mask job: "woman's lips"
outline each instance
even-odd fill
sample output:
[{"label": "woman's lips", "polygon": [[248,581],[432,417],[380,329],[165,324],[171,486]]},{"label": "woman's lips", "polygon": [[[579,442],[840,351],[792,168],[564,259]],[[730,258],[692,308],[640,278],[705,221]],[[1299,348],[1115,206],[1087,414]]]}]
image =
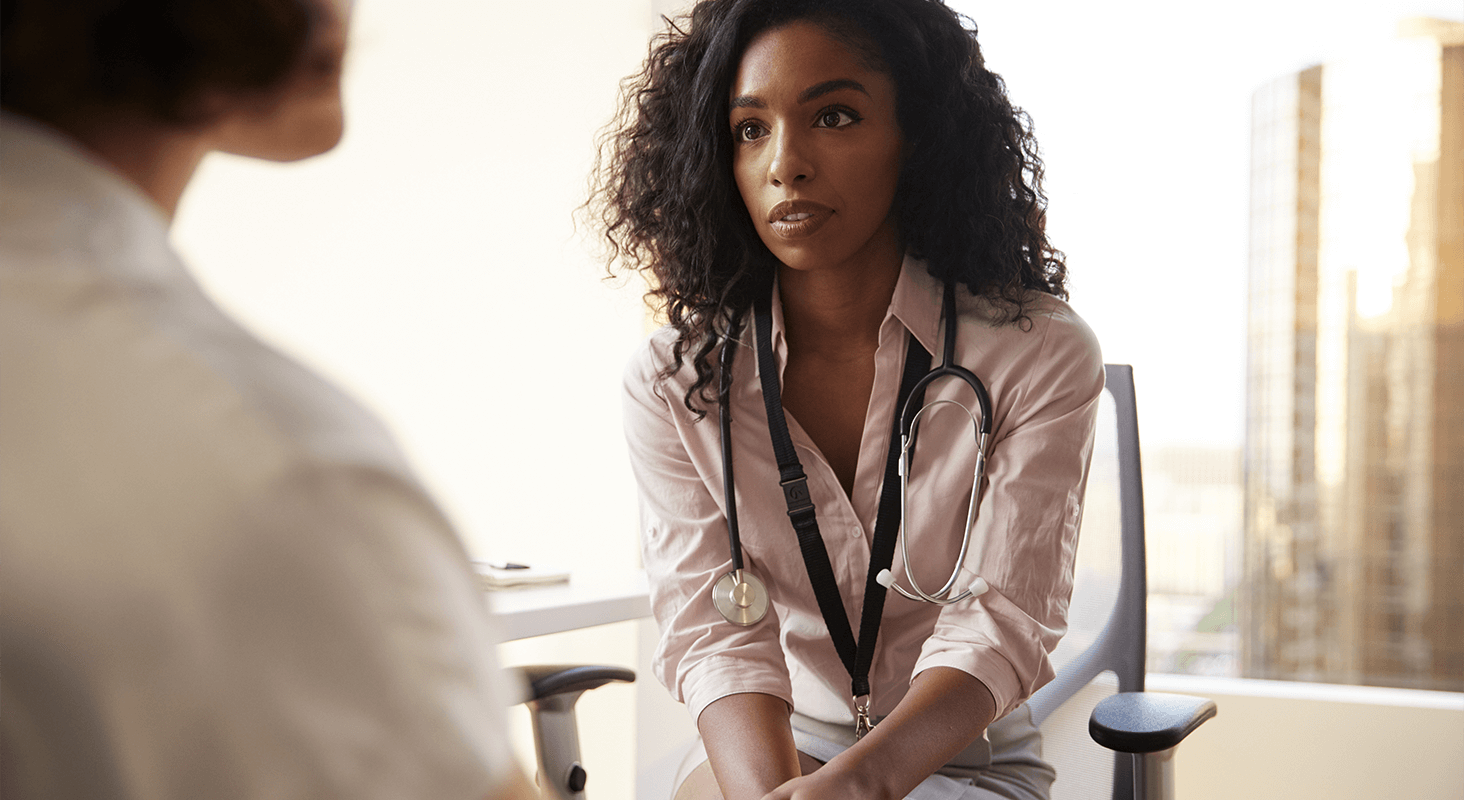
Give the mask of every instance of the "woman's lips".
[{"label": "woman's lips", "polygon": [[833,215],[832,209],[819,203],[805,200],[786,200],[775,205],[768,216],[769,227],[777,237],[787,240],[795,240],[809,237],[818,231]]}]

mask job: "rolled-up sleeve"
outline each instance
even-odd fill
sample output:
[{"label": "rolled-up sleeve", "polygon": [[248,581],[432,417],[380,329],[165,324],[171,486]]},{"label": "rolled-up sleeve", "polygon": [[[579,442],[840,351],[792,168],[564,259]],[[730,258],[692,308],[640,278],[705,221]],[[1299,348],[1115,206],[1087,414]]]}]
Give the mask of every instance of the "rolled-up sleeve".
[{"label": "rolled-up sleeve", "polygon": [[685,704],[695,720],[712,701],[737,693],[759,693],[777,696],[792,706],[792,687],[779,639],[775,608],[757,625],[742,627],[726,623],[711,601],[712,584],[731,569],[726,518],[723,507],[715,412],[698,423],[682,405],[680,392],[661,384],[658,344],[669,345],[669,339],[654,336],[630,362],[624,374],[624,428],[633,472],[638,485],[643,559],[650,583],[652,609],[661,633],[653,664],[655,674],[677,700]]},{"label": "rolled-up sleeve", "polygon": [[1077,317],[1061,310],[1044,319],[1041,346],[1020,368],[1025,374],[1007,382],[1010,398],[996,398],[1001,410],[988,465],[976,541],[981,550],[980,564],[966,567],[964,581],[971,582],[979,572],[991,589],[975,601],[947,606],[939,615],[932,635],[925,641],[913,675],[935,666],[955,667],[981,680],[991,692],[1001,716],[1013,709],[1054,676],[1048,655],[1065,632],[1082,504],[1092,450],[1098,403],[1104,385],[1103,358],[1091,330]]}]

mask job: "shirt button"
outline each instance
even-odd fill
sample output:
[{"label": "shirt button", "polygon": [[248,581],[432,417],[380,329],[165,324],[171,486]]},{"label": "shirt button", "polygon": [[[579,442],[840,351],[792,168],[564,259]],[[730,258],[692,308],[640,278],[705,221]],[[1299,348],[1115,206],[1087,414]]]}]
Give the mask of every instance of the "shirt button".
[{"label": "shirt button", "polygon": [[855,538],[862,538],[864,534],[863,528],[856,526],[851,529],[851,536]]}]

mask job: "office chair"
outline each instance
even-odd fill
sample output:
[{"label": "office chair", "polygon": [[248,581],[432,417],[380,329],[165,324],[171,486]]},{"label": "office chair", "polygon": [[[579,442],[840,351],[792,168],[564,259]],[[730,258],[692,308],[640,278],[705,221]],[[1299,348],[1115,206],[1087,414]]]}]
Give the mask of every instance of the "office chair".
[{"label": "office chair", "polygon": [[[1090,511],[1100,518],[1105,509],[1105,489],[1115,487],[1119,521],[1118,575],[1116,592],[1110,579],[1084,595],[1085,559],[1080,543],[1079,577],[1070,614],[1070,624],[1094,607],[1112,609],[1096,636],[1087,636],[1070,626],[1069,636],[1053,655],[1059,673],[1028,701],[1035,722],[1043,732],[1045,759],[1059,770],[1052,800],[1072,800],[1112,796],[1113,800],[1169,800],[1173,797],[1173,750],[1191,731],[1216,714],[1215,702],[1204,698],[1145,692],[1146,594],[1144,513],[1134,385],[1130,365],[1105,365],[1107,397],[1101,407],[1081,540],[1102,523],[1088,518]],[[1110,545],[1099,557],[1112,553],[1111,542],[1095,542]],[[1091,740],[1074,732],[1086,730]]]},{"label": "office chair", "polygon": [[612,682],[634,682],[636,673],[628,668],[602,665],[536,665],[517,668],[530,694],[524,702],[530,710],[536,751],[538,787],[545,800],[584,800],[588,775],[580,761],[579,737],[575,714],[575,705],[583,693]]}]

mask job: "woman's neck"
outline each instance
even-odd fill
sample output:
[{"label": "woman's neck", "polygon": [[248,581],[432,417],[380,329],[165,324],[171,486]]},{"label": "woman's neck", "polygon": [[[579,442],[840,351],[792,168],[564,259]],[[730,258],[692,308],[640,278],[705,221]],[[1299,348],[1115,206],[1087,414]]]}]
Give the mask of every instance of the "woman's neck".
[{"label": "woman's neck", "polygon": [[786,341],[791,349],[795,347],[801,352],[832,355],[871,352],[877,346],[879,330],[887,313],[900,272],[901,259],[895,259],[861,270],[804,272],[784,267],[779,270],[779,287]]},{"label": "woman's neck", "polygon": [[78,115],[52,123],[137,186],[163,210],[169,219],[174,216],[182,194],[209,148],[201,131],[164,124],[141,114],[119,113],[90,116]]}]

